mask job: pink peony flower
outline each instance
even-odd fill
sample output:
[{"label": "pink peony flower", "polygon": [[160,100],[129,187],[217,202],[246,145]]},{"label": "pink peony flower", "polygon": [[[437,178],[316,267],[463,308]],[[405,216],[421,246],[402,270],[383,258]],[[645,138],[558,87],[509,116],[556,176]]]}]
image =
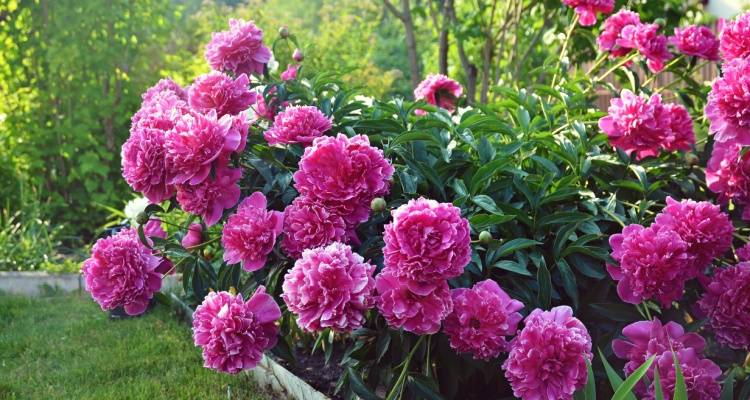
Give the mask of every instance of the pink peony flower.
[{"label": "pink peony flower", "polygon": [[601,35],[597,39],[597,43],[602,51],[608,51],[614,57],[621,57],[626,55],[632,51],[634,47],[623,46],[622,40],[622,33],[624,28],[628,26],[641,24],[640,18],[638,14],[628,10],[622,9],[605,20],[603,24]]},{"label": "pink peony flower", "polygon": [[722,70],[722,76],[716,79],[708,96],[708,100],[705,109],[705,114],[710,122],[710,133],[714,133],[716,142],[730,142],[745,145],[750,145],[750,61],[746,59],[734,59],[724,64]]},{"label": "pink peony flower", "polygon": [[571,308],[567,306],[558,306],[549,311],[535,309],[525,320],[525,326],[511,343],[511,348],[507,359],[502,366],[513,390],[515,396],[525,400],[571,400],[575,391],[585,386],[587,379],[587,371],[586,360],[592,360],[592,345],[590,336],[584,325],[574,316]]},{"label": "pink peony flower", "polygon": [[336,241],[328,246],[305,250],[301,259],[297,260],[294,266],[284,277],[282,296],[290,311],[298,316],[297,324],[305,330],[313,332],[329,328],[339,332],[349,332],[361,328],[365,321],[365,314],[374,304],[373,292],[376,281],[372,277],[375,267],[353,252],[349,246]]},{"label": "pink peony flower", "polygon": [[669,38],[669,43],[674,45],[683,54],[713,61],[719,60],[719,41],[714,33],[707,26],[701,26],[691,25],[684,28],[675,28],[674,35]]},{"label": "pink peony flower", "polygon": [[402,328],[407,331],[420,335],[436,333],[440,329],[441,323],[453,309],[452,301],[448,285],[445,281],[436,282],[431,291],[423,290],[421,294],[412,292],[407,285],[394,275],[392,270],[385,268],[376,277],[376,290],[378,294],[376,300],[378,310],[392,328],[397,329]]},{"label": "pink peony flower", "polygon": [[706,291],[699,303],[699,307],[708,317],[708,322],[718,341],[735,349],[750,350],[750,262],[741,262],[735,266],[717,269],[715,274],[706,287]]},{"label": "pink peony flower", "polygon": [[659,25],[655,24],[635,24],[625,26],[622,30],[617,43],[621,48],[628,48],[637,49],[640,54],[646,59],[649,70],[654,73],[660,72],[665,67],[665,62],[671,59],[672,55],[668,50],[666,36],[658,34]]},{"label": "pink peony flower", "polygon": [[209,176],[213,162],[223,153],[230,152],[237,150],[242,140],[240,132],[232,128],[233,118],[227,115],[218,120],[215,110],[211,110],[206,114],[192,113],[184,115],[176,124],[173,130],[168,133],[165,142],[167,168],[171,175],[168,183],[175,184],[189,183],[191,185],[196,185],[204,181]]},{"label": "pink peony flower", "polygon": [[736,249],[736,253],[738,258],[741,262],[744,261],[750,261],[750,243],[746,244],[740,248]]},{"label": "pink peony flower", "polygon": [[121,152],[122,174],[128,184],[136,191],[140,192],[152,203],[160,203],[170,198],[174,192],[174,187],[167,183],[166,152],[164,146],[166,137],[163,131],[151,128],[135,129],[127,141],[123,144]]},{"label": "pink peony flower", "polygon": [[295,48],[295,49],[292,56],[295,61],[298,62],[298,63],[303,61],[304,57],[303,53],[302,52],[299,48]]},{"label": "pink peony flower", "polygon": [[229,19],[230,31],[214,32],[210,41],[206,47],[205,58],[213,69],[219,71],[231,71],[236,75],[245,74],[250,75],[254,73],[259,75],[264,73],[265,64],[271,59],[271,52],[263,43],[263,32],[251,21],[247,22],[242,20]]},{"label": "pink peony flower", "polygon": [[284,102],[280,103],[279,100],[275,94],[276,90],[275,88],[271,88],[268,93],[269,97],[268,102],[261,93],[258,93],[257,100],[255,107],[255,115],[254,119],[257,121],[260,118],[273,121],[275,117],[281,108],[288,106],[288,102]]},{"label": "pink peony flower", "polygon": [[614,8],[614,0],[563,0],[564,4],[574,9],[580,18],[579,21],[581,26],[591,26],[597,23],[597,13],[610,14]]},{"label": "pink peony flower", "polygon": [[167,239],[167,234],[163,229],[161,220],[158,218],[151,218],[144,226],[144,234],[148,237],[154,237],[162,239]]},{"label": "pink peony flower", "polygon": [[742,153],[742,146],[729,142],[731,143],[715,143],[711,157],[707,163],[706,174],[706,182],[710,190],[719,194],[719,201],[726,202],[730,200],[739,206],[744,206],[744,210],[741,217],[746,220],[750,220],[750,175],[750,153],[746,152]]},{"label": "pink peony flower", "polygon": [[200,112],[205,113],[211,110],[215,111],[218,117],[226,115],[235,115],[247,110],[250,106],[256,102],[257,93],[249,90],[249,79],[246,74],[241,74],[236,80],[221,72],[213,71],[197,78],[189,89],[189,103],[192,108]]},{"label": "pink peony flower", "polygon": [[203,243],[202,231],[203,231],[202,225],[197,223],[189,224],[188,230],[185,235],[181,241],[182,247],[188,249],[196,246]]},{"label": "pink peony flower", "polygon": [[200,215],[206,225],[210,226],[218,222],[222,215],[224,210],[232,207],[237,204],[240,196],[240,190],[238,183],[242,176],[242,171],[239,169],[234,169],[219,165],[216,169],[215,177],[210,177],[197,185],[182,184],[178,186],[177,194],[176,198],[183,211],[196,215]]},{"label": "pink peony flower", "polygon": [[[718,380],[722,374],[721,368],[709,359],[700,359],[697,350],[690,347],[674,352],[667,351],[657,358],[655,365],[658,366],[663,398],[668,399],[673,398],[675,389],[676,375],[674,364],[674,357],[677,357],[686,384],[688,397],[692,400],[712,400],[719,399],[721,388]],[[648,394],[644,399],[655,400],[655,391],[654,384],[651,384]]]},{"label": "pink peony flower", "polygon": [[471,259],[471,246],[469,221],[461,217],[460,209],[449,203],[439,203],[433,200],[420,198],[413,199],[392,212],[393,221],[384,227],[384,238],[385,246],[383,250],[385,266],[393,270],[393,274],[402,279],[412,291],[421,294],[423,290],[432,291],[435,282],[449,279],[459,276]]},{"label": "pink peony flower", "polygon": [[301,195],[317,201],[332,212],[342,216],[350,227],[365,221],[369,218],[371,199],[384,196],[390,192],[390,179],[395,169],[384,157],[382,151],[370,145],[368,136],[358,135],[349,138],[342,133],[335,137],[322,136],[314,139],[313,144],[306,148],[299,164],[299,170],[293,174],[295,187]]},{"label": "pink peony flower", "polygon": [[136,129],[149,128],[157,129],[165,132],[173,128],[175,121],[183,114],[189,112],[189,108],[187,102],[187,92],[174,82],[168,79],[162,79],[158,83],[147,90],[142,96],[143,101],[140,108],[133,116],[131,120],[131,136]]},{"label": "pink peony flower", "polygon": [[519,322],[524,318],[517,312],[525,307],[520,301],[513,299],[501,289],[495,281],[489,279],[476,283],[472,289],[461,288],[452,290],[453,311],[446,319],[444,325],[444,331],[449,338],[451,347],[459,352],[472,353],[475,359],[481,359],[487,361],[497,357],[500,353],[508,350],[509,346],[506,337],[515,335]]},{"label": "pink peony flower", "polygon": [[695,270],[692,276],[696,277],[702,274],[706,266],[710,264],[714,257],[718,257],[724,254],[731,247],[734,228],[728,216],[720,211],[719,207],[708,202],[697,202],[690,200],[684,200],[679,202],[667,196],[667,205],[656,218],[655,223],[677,233],[688,246],[688,251],[695,259]]},{"label": "pink peony flower", "polygon": [[[424,100],[429,104],[438,106],[452,113],[455,109],[457,100],[463,93],[463,88],[457,81],[453,80],[442,74],[429,74],[417,87],[414,91],[415,100]],[[423,115],[427,113],[422,110],[418,110],[414,113],[418,115]]]},{"label": "pink peony flower", "polygon": [[607,264],[607,270],[614,280],[618,281],[617,291],[622,300],[631,304],[637,304],[647,299],[657,300],[665,307],[669,307],[673,301],[681,297],[685,282],[692,277],[693,259],[688,252],[688,245],[677,232],[655,224],[648,228],[636,224],[632,224],[624,228],[621,234],[612,235],[609,240],[612,250],[611,256],[619,263],[619,267]]},{"label": "pink peony flower", "polygon": [[733,20],[726,22],[720,31],[720,48],[722,57],[726,62],[735,59],[743,59],[750,55],[750,12],[746,12],[738,16]]},{"label": "pink peony flower", "polygon": [[325,116],[320,110],[313,106],[293,106],[286,109],[275,116],[273,126],[263,134],[270,145],[299,143],[306,146],[311,144],[316,137],[319,137],[332,128],[332,119]]},{"label": "pink peony flower", "polygon": [[288,64],[286,70],[282,72],[280,76],[281,80],[285,81],[289,81],[296,80],[299,66],[295,64]]},{"label": "pink peony flower", "polygon": [[276,241],[276,237],[282,232],[284,213],[266,210],[267,203],[266,198],[261,192],[255,192],[244,199],[237,209],[236,213],[230,216],[223,228],[221,241],[224,249],[224,260],[231,265],[242,261],[242,267],[248,271],[255,271],[261,269],[265,264],[268,254],[272,251]]},{"label": "pink peony flower", "polygon": [[193,337],[195,345],[201,347],[204,361],[204,367],[231,374],[256,367],[261,360],[265,351],[274,347],[277,342],[278,328],[275,323],[281,316],[281,310],[271,296],[267,294],[264,286],[259,286],[251,298],[244,302],[241,294],[235,296],[227,292],[210,292],[196,309],[193,316]]},{"label": "pink peony flower", "polygon": [[599,127],[607,134],[612,145],[624,151],[629,155],[635,153],[637,159],[658,155],[662,149],[669,151],[680,150],[690,150],[695,141],[692,121],[687,111],[683,106],[674,104],[663,104],[658,93],[648,98],[636,95],[628,90],[623,90],[620,98],[613,98],[608,109],[608,115],[599,120]]},{"label": "pink peony flower", "polygon": [[[627,361],[624,368],[625,375],[630,375],[648,359],[652,356],[657,356],[665,352],[671,353],[671,348],[676,351],[687,348],[694,348],[698,353],[702,353],[705,347],[705,339],[696,333],[686,333],[683,327],[677,323],[670,321],[664,324],[658,319],[650,321],[640,321],[632,323],[625,327],[622,332],[624,339],[616,339],[612,341],[612,349],[617,357]],[[644,393],[645,386],[640,390],[640,394]],[[648,376],[653,376],[651,372]]]},{"label": "pink peony flower", "polygon": [[145,312],[154,293],[160,290],[162,282],[161,275],[156,271],[162,260],[152,253],[150,249],[140,242],[137,231],[133,229],[124,229],[115,235],[98,240],[93,247],[91,257],[84,261],[82,271],[86,284],[86,290],[90,292],[94,300],[101,306],[102,310],[110,310],[122,306],[128,315],[137,315]]},{"label": "pink peony flower", "polygon": [[187,99],[187,94],[183,88],[171,79],[167,78],[158,81],[156,85],[150,87],[147,91],[142,94],[142,102],[146,104],[155,102],[159,98],[166,94],[170,94],[178,98],[183,100]]},{"label": "pink peony flower", "polygon": [[334,242],[347,242],[347,227],[343,218],[331,212],[316,202],[300,195],[284,210],[284,236],[281,243],[282,248],[287,255],[293,258],[299,258],[304,250],[325,246]]}]

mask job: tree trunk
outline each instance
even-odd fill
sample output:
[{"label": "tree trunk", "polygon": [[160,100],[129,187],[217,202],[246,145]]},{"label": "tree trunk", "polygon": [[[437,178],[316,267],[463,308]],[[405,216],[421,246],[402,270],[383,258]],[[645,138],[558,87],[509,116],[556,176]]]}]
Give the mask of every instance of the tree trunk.
[{"label": "tree trunk", "polygon": [[417,46],[413,20],[411,14],[410,0],[401,0],[402,11],[401,12],[403,25],[404,25],[406,36],[406,41],[408,56],[410,67],[412,88],[416,88],[421,80],[421,76],[418,53],[417,52]]},{"label": "tree trunk", "polygon": [[[463,69],[467,80],[466,85],[467,93],[466,91],[467,104],[470,105],[474,104],[476,100],[476,88],[478,71],[476,66],[472,63],[470,61],[465,51],[462,40],[456,36],[456,44],[462,68]],[[454,0],[446,0],[445,5],[445,12],[451,25],[457,26],[458,24],[454,6]]]},{"label": "tree trunk", "polygon": [[490,82],[490,69],[492,57],[493,46],[493,42],[491,38],[487,37],[484,44],[482,55],[482,77],[481,94],[480,99],[481,103],[487,103],[488,99],[489,86]]},{"label": "tree trunk", "polygon": [[439,38],[439,72],[444,75],[448,75],[448,61],[449,41],[448,22],[446,16],[444,14],[440,31]]}]

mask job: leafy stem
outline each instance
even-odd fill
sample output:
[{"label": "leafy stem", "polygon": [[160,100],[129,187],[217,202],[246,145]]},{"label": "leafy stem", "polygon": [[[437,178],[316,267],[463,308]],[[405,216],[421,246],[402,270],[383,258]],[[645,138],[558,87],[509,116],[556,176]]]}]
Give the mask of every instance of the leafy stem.
[{"label": "leafy stem", "polygon": [[404,383],[408,374],[409,366],[412,359],[416,351],[421,345],[424,340],[425,336],[420,336],[418,340],[405,359],[402,363],[402,369],[398,378],[394,385],[391,389],[386,397],[386,400],[391,400],[400,399],[403,389]]}]

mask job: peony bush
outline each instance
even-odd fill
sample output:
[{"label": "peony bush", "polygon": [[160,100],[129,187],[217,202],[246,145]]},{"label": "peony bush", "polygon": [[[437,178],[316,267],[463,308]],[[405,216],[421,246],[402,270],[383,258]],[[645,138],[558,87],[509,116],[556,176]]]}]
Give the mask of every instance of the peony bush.
[{"label": "peony bush", "polygon": [[[526,87],[497,85],[502,100],[493,104],[467,105],[459,81],[431,73],[414,91],[416,101],[367,99],[342,85],[333,74],[306,75],[302,51],[276,43],[295,40],[288,33],[272,41],[251,21],[230,20],[228,30],[214,34],[204,54],[213,71],[199,77],[186,89],[165,78],[145,92],[122,152],[123,177],[151,203],[138,218],[139,225],[98,241],[82,270],[92,297],[106,310],[123,307],[128,314],[142,314],[161,288],[161,275],[176,272],[183,282],[183,301],[194,307],[193,336],[207,367],[231,374],[256,367],[265,352],[294,365],[295,357],[313,352],[342,373],[332,392],[342,398],[383,399],[589,399],[614,395],[621,398],[745,399],[750,393],[746,355],[750,347],[750,249],[747,233],[750,85],[745,83],[750,43],[744,33],[750,13],[727,22],[718,36],[707,26],[666,27],[607,1],[563,1],[558,11],[569,22],[561,54],[566,54],[571,34],[595,35],[596,60],[556,60],[543,68],[547,80]],[[692,78],[699,62],[720,68],[721,74],[710,86]],[[661,85],[655,77],[665,70],[677,80]],[[609,108],[596,109],[596,99],[611,96]],[[271,64],[288,65],[282,72]]]}]

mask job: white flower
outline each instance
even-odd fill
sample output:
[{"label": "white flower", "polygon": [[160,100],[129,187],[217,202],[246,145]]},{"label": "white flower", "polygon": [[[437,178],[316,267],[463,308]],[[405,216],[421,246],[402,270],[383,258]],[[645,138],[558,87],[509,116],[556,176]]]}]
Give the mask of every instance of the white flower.
[{"label": "white flower", "polygon": [[136,220],[138,215],[145,210],[149,203],[148,199],[144,197],[135,198],[126,203],[123,211],[125,215],[125,217],[129,220],[132,227],[137,227],[138,225]]}]

